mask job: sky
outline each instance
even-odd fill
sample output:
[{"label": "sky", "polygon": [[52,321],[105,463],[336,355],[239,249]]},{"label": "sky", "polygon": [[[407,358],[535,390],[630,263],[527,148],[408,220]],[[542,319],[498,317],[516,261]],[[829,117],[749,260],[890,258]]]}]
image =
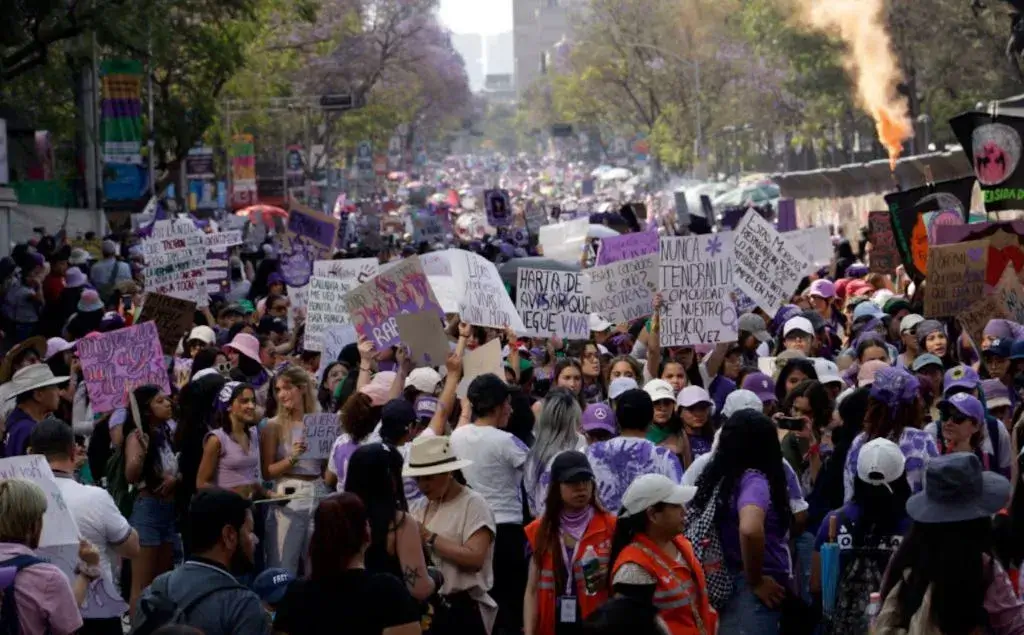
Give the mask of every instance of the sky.
[{"label": "sky", "polygon": [[440,8],[439,15],[442,23],[455,33],[466,33],[495,34],[510,31],[512,27],[512,0],[440,0]]}]

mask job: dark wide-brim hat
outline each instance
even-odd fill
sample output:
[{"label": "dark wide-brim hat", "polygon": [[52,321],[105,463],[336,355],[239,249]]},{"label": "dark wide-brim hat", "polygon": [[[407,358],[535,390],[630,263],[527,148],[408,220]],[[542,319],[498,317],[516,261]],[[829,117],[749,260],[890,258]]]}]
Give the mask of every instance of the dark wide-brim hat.
[{"label": "dark wide-brim hat", "polygon": [[907,514],[918,523],[950,523],[967,521],[992,516],[1008,504],[1010,493],[1010,483],[1006,478],[996,473],[985,471],[978,457],[971,453],[960,452],[932,458],[927,465],[924,478],[924,490],[909,497],[906,506]]}]

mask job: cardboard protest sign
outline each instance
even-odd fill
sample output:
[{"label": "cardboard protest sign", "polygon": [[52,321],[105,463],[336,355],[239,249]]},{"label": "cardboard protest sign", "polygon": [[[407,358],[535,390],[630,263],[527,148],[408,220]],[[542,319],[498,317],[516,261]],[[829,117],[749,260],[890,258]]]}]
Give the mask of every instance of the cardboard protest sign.
[{"label": "cardboard protest sign", "polygon": [[588,319],[591,311],[579,272],[554,271],[519,267],[516,291],[516,308],[525,328],[524,334],[534,337],[547,337],[556,336],[569,339],[586,339],[590,336]]},{"label": "cardboard protest sign", "polygon": [[494,189],[484,191],[484,198],[488,224],[494,227],[506,227],[511,226],[513,212],[508,192],[506,190]]},{"label": "cardboard protest sign", "polygon": [[970,241],[953,245],[933,246],[928,261],[927,279],[924,290],[924,316],[929,317],[955,317],[967,310],[985,294],[985,273],[987,265],[988,241]]},{"label": "cardboard protest sign", "polygon": [[732,238],[733,232],[662,238],[660,244],[659,286],[665,307],[661,319],[661,341],[663,346],[689,346],[732,341],[736,340],[738,319],[734,302],[730,294],[735,286]]},{"label": "cardboard protest sign", "polygon": [[620,324],[652,314],[654,295],[657,291],[657,279],[659,258],[657,254],[652,254],[583,270],[585,291],[590,298],[590,309],[613,324]]},{"label": "cardboard protest sign", "polygon": [[127,395],[137,387],[149,384],[160,386],[165,392],[170,393],[169,380],[155,322],[146,322],[131,327],[85,337],[78,340],[77,349],[92,409],[96,413],[105,413],[126,405],[128,401]]},{"label": "cardboard protest sign", "polygon": [[966,222],[970,208],[971,197],[975,182],[975,177],[966,177],[959,179],[949,180],[888,194],[884,197],[889,209],[892,230],[900,257],[908,275],[917,282],[923,279],[928,270],[929,245],[939,244],[931,238],[929,228],[925,223],[925,214],[930,212],[951,211]]},{"label": "cardboard protest sign", "polygon": [[352,289],[364,283],[378,274],[380,270],[380,266],[376,258],[363,258],[359,259],[319,260],[313,263],[313,276],[333,278],[341,281],[346,293]]},{"label": "cardboard protest sign", "polygon": [[179,342],[193,323],[194,315],[197,306],[195,302],[157,293],[148,293],[145,297],[138,323],[153,321],[156,325],[161,347],[165,355],[174,355]]},{"label": "cardboard protest sign", "polygon": [[982,297],[965,309],[957,314],[956,318],[965,332],[969,334],[975,346],[980,350],[984,328],[991,319],[1011,319],[1007,310],[997,295],[987,295]]},{"label": "cardboard protest sign", "polygon": [[443,313],[428,282],[418,257],[414,256],[400,261],[345,295],[344,302],[356,330],[373,343],[378,351],[398,344],[400,340],[395,317],[402,313],[432,312],[443,319]]},{"label": "cardboard protest sign", "polygon": [[810,227],[801,229],[796,229],[785,233],[784,238],[795,248],[797,253],[802,255],[810,262],[804,275],[810,275],[816,272],[818,268],[830,265],[833,258],[833,248],[828,227]]},{"label": "cardboard protest sign", "polygon": [[462,397],[466,396],[469,384],[477,377],[484,374],[492,373],[503,379],[505,377],[502,362],[502,347],[499,339],[495,338],[485,344],[465,353],[463,357],[463,376],[457,388],[457,396]]},{"label": "cardboard protest sign", "polygon": [[891,218],[889,212],[883,211],[871,211],[868,215],[869,234],[871,246],[869,257],[870,272],[891,275],[900,264],[899,254],[896,245],[895,237],[893,233]]},{"label": "cardboard protest sign", "polygon": [[317,413],[305,415],[303,419],[304,429],[299,431],[307,445],[306,451],[300,456],[300,460],[323,460],[329,458],[331,447],[339,434],[340,426],[339,415],[334,413]]},{"label": "cardboard protest sign", "polygon": [[541,227],[539,231],[538,241],[543,251],[544,256],[560,261],[575,264],[579,263],[586,240],[589,227],[589,217],[584,217],[578,219]]},{"label": "cardboard protest sign", "polygon": [[601,239],[601,243],[596,262],[598,266],[605,265],[624,260],[632,259],[658,253],[659,243],[659,235],[655,232],[640,232],[625,234]]},{"label": "cardboard protest sign", "polygon": [[808,260],[781,234],[775,231],[770,222],[751,208],[744,216],[733,235],[733,260],[736,286],[756,302],[769,316],[773,316],[783,304],[788,303],[797,286],[808,270]]},{"label": "cardboard protest sign", "polygon": [[937,244],[948,244],[974,240],[987,240],[989,244],[988,262],[986,272],[986,283],[993,287],[997,285],[1006,267],[1012,265],[1019,278],[1024,276],[1024,222],[1014,221],[1012,222],[983,222],[964,225],[947,225],[937,227],[935,232]]},{"label": "cardboard protest sign", "polygon": [[1024,287],[1021,283],[1011,263],[1005,269],[995,289],[995,294],[1006,308],[1010,320],[1024,324]]},{"label": "cardboard protest sign", "polygon": [[441,323],[436,313],[403,314],[396,316],[396,322],[402,342],[408,347],[410,356],[418,366],[442,366],[446,362],[450,349],[448,340]]},{"label": "cardboard protest sign", "polygon": [[493,263],[476,254],[462,250],[448,250],[458,299],[459,313],[462,320],[471,325],[498,328],[509,326],[517,333],[525,332],[525,327]]},{"label": "cardboard protest sign", "polygon": [[440,305],[445,313],[459,313],[458,297],[449,257],[449,251],[425,253],[419,257],[430,285]]},{"label": "cardboard protest sign", "polygon": [[147,292],[157,293],[195,302],[201,307],[209,305],[206,278],[207,247],[204,233],[188,219],[155,221],[149,236],[142,240],[141,247],[146,264],[144,270]]},{"label": "cardboard protest sign", "polygon": [[328,326],[321,335],[321,354],[317,374],[318,382],[322,380],[327,367],[332,363],[337,361],[342,350],[346,345],[357,342],[358,335],[354,327],[350,324]]},{"label": "cardboard protest sign", "polygon": [[304,341],[304,349],[314,351],[322,351],[322,334],[329,326],[341,324],[349,320],[344,299],[346,294],[343,282],[339,279],[333,278],[314,276],[307,287],[308,292],[307,301],[307,314]]}]

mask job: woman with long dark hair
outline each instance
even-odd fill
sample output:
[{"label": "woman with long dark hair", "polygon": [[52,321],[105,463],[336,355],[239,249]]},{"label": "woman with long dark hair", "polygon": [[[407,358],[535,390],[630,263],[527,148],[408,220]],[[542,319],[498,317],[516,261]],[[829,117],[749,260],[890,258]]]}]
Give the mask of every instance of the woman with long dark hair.
[{"label": "woman with long dark hair", "polygon": [[138,491],[129,521],[138,534],[142,553],[132,561],[132,578],[130,602],[133,615],[140,594],[158,575],[172,569],[175,545],[179,540],[176,519],[174,496],[180,477],[169,422],[173,415],[171,400],[157,385],[143,385],[130,392],[130,405],[123,430],[125,442],[124,473],[128,483],[135,485]]},{"label": "woman with long dark hair", "polygon": [[276,613],[273,631],[285,635],[309,635],[337,633],[340,627],[347,633],[362,635],[417,635],[421,633],[420,608],[400,579],[393,575],[369,570],[366,565],[366,554],[371,544],[368,512],[360,498],[349,492],[329,496],[319,502],[314,515],[315,528],[310,544],[311,569],[308,576],[291,584]]},{"label": "woman with long dark hair", "polygon": [[425,601],[437,588],[428,574],[420,539],[419,524],[409,515],[401,474],[404,460],[397,450],[379,442],[359,447],[351,456],[344,491],[358,495],[366,506],[370,524],[371,538],[365,557],[365,565],[369,571],[390,573],[404,580],[409,591],[416,600]]},{"label": "woman with long dark hair", "polygon": [[623,496],[609,556],[611,564],[610,585],[615,594],[630,597],[653,604],[672,635],[711,635],[716,633],[717,614],[711,608],[703,570],[693,551],[692,545],[682,534],[686,519],[685,505],[693,498],[696,488],[677,485],[669,478],[656,474],[645,474],[634,480]]},{"label": "woman with long dark hair", "polygon": [[721,632],[770,634],[778,631],[781,602],[792,589],[792,575],[788,544],[792,517],[781,449],[773,422],[760,412],[744,408],[736,412],[723,425],[718,448],[697,482],[698,490],[690,507],[703,511],[707,505],[716,505],[715,517],[722,543],[725,564],[733,580],[733,593],[721,612]]},{"label": "woman with long dark hair", "polygon": [[238,382],[230,382],[223,387],[217,399],[213,427],[204,440],[204,451],[196,479],[196,489],[215,487],[232,490],[245,498],[264,497],[259,461],[259,446],[255,397],[255,392],[251,386]]},{"label": "woman with long dark hair", "polygon": [[[524,635],[555,635],[561,624],[579,624],[608,599],[608,569],[610,542],[615,530],[616,517],[604,510],[597,499],[595,476],[585,455],[577,451],[565,451],[555,457],[551,467],[551,483],[547,490],[543,516],[528,525],[524,530],[532,552],[524,601]],[[559,599],[567,596],[575,599],[571,602],[576,609],[570,617],[562,614]]]},{"label": "woman with long dark hair", "polygon": [[916,632],[937,632],[953,634],[987,632],[1001,634],[1024,632],[1024,604],[1014,593],[1009,579],[992,552],[992,516],[1007,503],[1010,492],[1009,483],[1004,477],[984,470],[976,455],[961,452],[935,458],[926,467],[924,490],[910,497],[905,507],[914,524],[891,561],[880,592],[884,602],[875,624],[875,633]]}]

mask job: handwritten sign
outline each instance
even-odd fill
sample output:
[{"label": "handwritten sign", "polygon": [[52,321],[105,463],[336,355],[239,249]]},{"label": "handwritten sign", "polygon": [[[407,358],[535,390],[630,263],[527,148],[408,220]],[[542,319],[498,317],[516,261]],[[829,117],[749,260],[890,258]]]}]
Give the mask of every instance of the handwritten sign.
[{"label": "handwritten sign", "polygon": [[205,237],[206,245],[209,250],[216,250],[231,247],[242,244],[242,230],[231,230],[208,234]]},{"label": "handwritten sign", "polygon": [[207,306],[209,301],[206,278],[207,247],[204,233],[190,220],[163,220],[154,222],[151,235],[142,241],[141,248],[146,264],[144,270],[147,291],[196,302],[200,307]]},{"label": "handwritten sign", "polygon": [[749,210],[739,224],[733,236],[733,258],[735,282],[737,287],[755,301],[769,316],[774,316],[780,307],[788,302],[809,267],[808,260],[766,220],[754,210]]},{"label": "handwritten sign", "polygon": [[659,287],[662,294],[665,309],[661,319],[661,340],[664,346],[691,346],[695,344],[711,344],[736,340],[738,319],[734,302],[730,294],[734,288],[733,233],[723,233],[661,238],[660,245]]},{"label": "handwritten sign", "polygon": [[570,339],[586,339],[590,336],[588,318],[591,311],[580,273],[576,272],[554,271],[519,267],[516,291],[516,307],[525,327],[524,334],[536,337],[549,337],[553,335]]},{"label": "handwritten sign", "polygon": [[632,259],[657,253],[659,248],[659,237],[657,232],[626,233],[620,236],[602,238],[596,264],[600,266],[609,264],[623,260]]},{"label": "handwritten sign", "polygon": [[985,293],[985,277],[989,242],[984,240],[931,247],[927,265],[927,277],[924,290],[924,316],[929,317],[954,317],[971,308]]},{"label": "handwritten sign", "polygon": [[346,293],[352,289],[368,281],[379,273],[380,267],[377,258],[364,258],[360,259],[320,260],[313,263],[313,276],[334,278],[341,281]]},{"label": "handwritten sign", "polygon": [[333,247],[337,231],[338,220],[330,216],[319,213],[314,210],[298,205],[292,205],[290,209],[286,227],[287,232],[310,240],[329,249]]},{"label": "handwritten sign", "polygon": [[1024,324],[1024,289],[1012,264],[1008,264],[1004,270],[996,287],[995,292],[1006,309],[1010,320]]},{"label": "handwritten sign", "polygon": [[105,413],[127,405],[129,392],[140,386],[152,384],[169,393],[170,385],[156,326],[154,322],[146,322],[131,327],[81,338],[76,347],[80,360],[88,394],[94,413]]},{"label": "handwritten sign", "polygon": [[586,292],[590,299],[590,310],[614,324],[619,324],[652,314],[653,297],[657,290],[658,255],[648,255],[583,270]]},{"label": "handwritten sign", "polygon": [[293,202],[290,208],[288,221],[285,233],[276,237],[275,242],[277,247],[281,275],[289,287],[304,287],[313,273],[312,268],[315,261],[329,258],[332,253],[339,220]]},{"label": "handwritten sign", "polygon": [[152,320],[156,325],[161,346],[165,355],[174,355],[180,340],[192,325],[196,308],[195,302],[157,293],[148,293],[145,297],[139,322],[144,323]]},{"label": "handwritten sign", "polygon": [[443,313],[431,289],[418,257],[414,256],[400,261],[350,292],[344,297],[344,302],[357,331],[372,342],[377,350],[397,345],[400,339],[395,317],[402,313],[432,312],[443,318]]},{"label": "handwritten sign", "polygon": [[329,326],[341,324],[349,320],[344,299],[346,291],[341,280],[333,278],[314,276],[307,287],[307,314],[304,345],[305,349],[315,351],[322,351],[322,334]]},{"label": "handwritten sign", "polygon": [[466,323],[479,326],[498,328],[510,326],[518,333],[525,333],[525,327],[493,263],[476,254],[461,250],[448,250],[456,289],[459,315]]},{"label": "handwritten sign", "polygon": [[323,460],[329,457],[331,448],[339,433],[340,424],[338,415],[334,413],[318,413],[303,416],[304,432],[304,439],[307,445],[307,450],[300,456],[300,460],[312,459],[317,460]]},{"label": "handwritten sign", "polygon": [[988,322],[993,319],[1010,319],[1010,315],[998,295],[985,295],[975,302],[967,309],[959,313],[956,318],[966,333],[968,333],[976,347],[980,348],[983,337],[983,331]]},{"label": "handwritten sign", "polygon": [[411,215],[411,219],[413,227],[413,242],[418,245],[424,241],[431,244],[446,241],[446,235],[452,233],[451,224],[446,210],[441,208],[421,210]]},{"label": "handwritten sign", "polygon": [[418,366],[440,366],[444,364],[450,351],[449,343],[437,314],[430,312],[429,313],[403,314],[397,316],[396,321],[402,342],[408,347],[410,356]]},{"label": "handwritten sign", "polygon": [[869,257],[870,272],[891,275],[901,262],[892,226],[891,216],[888,211],[873,211],[868,213],[868,221],[871,249]]},{"label": "handwritten sign", "polygon": [[798,253],[806,257],[809,263],[804,275],[811,275],[820,267],[828,266],[832,261],[833,249],[829,228],[821,226],[798,229],[783,234],[784,238],[791,243]]},{"label": "handwritten sign", "polygon": [[342,350],[348,344],[356,343],[359,336],[351,324],[329,326],[321,335],[321,354],[317,374],[318,382],[322,380],[327,367],[332,363],[337,361]]}]

